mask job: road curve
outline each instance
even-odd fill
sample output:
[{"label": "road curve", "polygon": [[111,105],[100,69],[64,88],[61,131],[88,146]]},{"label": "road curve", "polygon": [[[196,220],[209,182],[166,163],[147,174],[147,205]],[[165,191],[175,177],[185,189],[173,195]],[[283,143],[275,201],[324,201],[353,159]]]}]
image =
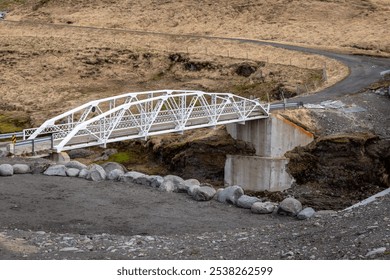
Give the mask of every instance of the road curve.
[{"label": "road curve", "polygon": [[[107,28],[88,26],[83,26],[63,24],[43,23],[38,24],[56,27],[78,28],[85,29],[102,30],[129,33],[145,35],[155,35],[171,37],[198,38],[213,40],[224,40],[234,42],[238,42],[249,43],[257,45],[267,45],[279,48],[307,53],[320,55],[337,60],[349,67],[350,73],[345,79],[325,89],[307,96],[299,96],[291,99],[297,102],[312,103],[317,103],[326,100],[339,98],[344,95],[358,92],[363,90],[373,83],[381,79],[380,72],[390,69],[390,58],[377,57],[361,55],[352,55],[333,52],[323,50],[285,44],[261,40],[202,35],[184,34],[179,34],[163,32],[133,30],[129,29]],[[3,22],[16,23],[24,23],[19,21],[6,20],[2,20]]]},{"label": "road curve", "polygon": [[350,73],[345,79],[331,86],[312,95],[294,98],[295,101],[309,102],[314,103],[330,99],[336,99],[344,95],[358,92],[365,89],[371,84],[381,79],[380,72],[390,69],[390,58],[377,57],[360,55],[351,55],[332,52],[322,50],[277,43],[254,40],[243,40],[243,42],[247,42],[255,44],[268,45],[281,48],[325,56],[339,61],[349,67]]}]

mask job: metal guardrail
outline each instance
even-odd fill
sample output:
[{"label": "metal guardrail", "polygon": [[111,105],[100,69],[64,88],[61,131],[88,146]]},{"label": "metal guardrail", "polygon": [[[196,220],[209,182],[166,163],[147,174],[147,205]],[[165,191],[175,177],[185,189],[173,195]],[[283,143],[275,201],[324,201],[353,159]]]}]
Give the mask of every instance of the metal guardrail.
[{"label": "metal guardrail", "polygon": [[271,104],[270,106],[270,110],[274,110],[290,108],[296,108],[303,107],[303,102],[288,103],[286,102],[287,103],[283,103]]},{"label": "metal guardrail", "polygon": [[10,139],[14,136],[16,136],[18,138],[23,137],[23,132],[16,132],[12,133],[0,134],[0,140],[6,139]]},{"label": "metal guardrail", "polygon": [[43,138],[38,138],[30,140],[25,140],[18,142],[15,143],[15,146],[19,147],[22,146],[31,145],[33,143],[37,144],[40,143],[52,141],[52,137],[45,137]]},{"label": "metal guardrail", "polygon": [[15,152],[15,148],[18,147],[31,146],[31,153],[34,154],[36,149],[35,148],[36,144],[48,142],[51,142],[50,147],[50,149],[53,149],[54,143],[53,135],[49,136],[51,137],[45,137],[28,140],[24,140],[14,143],[14,154]]}]

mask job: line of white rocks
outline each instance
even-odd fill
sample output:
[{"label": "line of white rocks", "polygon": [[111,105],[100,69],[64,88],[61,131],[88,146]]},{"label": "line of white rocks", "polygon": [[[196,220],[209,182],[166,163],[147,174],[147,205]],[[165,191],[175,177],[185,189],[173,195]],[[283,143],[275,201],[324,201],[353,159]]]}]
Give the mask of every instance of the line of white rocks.
[{"label": "line of white rocks", "polygon": [[[98,182],[106,180],[119,181],[127,183],[132,183],[157,188],[161,191],[167,192],[186,193],[196,201],[208,201],[214,199],[219,202],[234,205],[241,208],[250,209],[253,214],[267,214],[276,213],[282,215],[292,216],[302,220],[312,217],[315,213],[314,209],[309,207],[302,210],[302,204],[294,198],[290,197],[286,198],[279,204],[261,199],[257,197],[245,195],[243,189],[239,186],[230,186],[216,190],[211,185],[201,184],[197,179],[191,179],[185,180],[178,176],[172,175],[168,175],[163,177],[158,175],[149,175],[134,171],[129,172],[120,164],[113,162],[105,163],[101,165],[93,164],[87,166],[77,161],[69,161],[69,162],[51,165],[42,170],[44,175],[51,176],[76,177]],[[0,164],[0,176],[11,176],[15,174],[27,174],[33,172],[28,164]]]}]

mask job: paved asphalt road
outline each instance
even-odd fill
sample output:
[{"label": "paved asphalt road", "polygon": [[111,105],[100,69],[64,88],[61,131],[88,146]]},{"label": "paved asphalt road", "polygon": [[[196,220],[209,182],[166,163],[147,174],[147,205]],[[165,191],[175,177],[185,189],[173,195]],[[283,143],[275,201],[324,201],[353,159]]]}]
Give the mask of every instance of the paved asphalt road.
[{"label": "paved asphalt road", "polygon": [[313,95],[294,98],[293,101],[301,101],[307,103],[315,103],[331,99],[336,99],[346,94],[356,93],[364,89],[381,78],[380,72],[390,69],[390,58],[383,58],[370,56],[342,54],[338,53],[321,50],[270,42],[253,40],[242,40],[240,41],[263,45],[269,45],[286,49],[321,55],[338,60],[349,67],[350,71],[350,75],[342,81]]}]

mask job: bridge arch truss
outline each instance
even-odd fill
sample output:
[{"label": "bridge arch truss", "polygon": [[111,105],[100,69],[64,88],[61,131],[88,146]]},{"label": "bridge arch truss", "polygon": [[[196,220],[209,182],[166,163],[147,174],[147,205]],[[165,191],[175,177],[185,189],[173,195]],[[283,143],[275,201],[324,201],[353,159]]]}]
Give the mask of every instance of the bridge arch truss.
[{"label": "bridge arch truss", "polygon": [[140,138],[146,138],[150,136],[174,132],[181,133],[186,130],[209,127],[237,122],[243,123],[250,120],[268,118],[270,106],[262,104],[256,99],[249,99],[229,93],[208,93],[201,91],[177,90],[160,90],[143,92],[129,93],[92,101],[71,110],[46,121],[38,128],[24,130],[24,138],[34,139],[40,136],[51,134],[53,139],[53,148],[56,152],[98,145],[104,146],[108,143]]}]

